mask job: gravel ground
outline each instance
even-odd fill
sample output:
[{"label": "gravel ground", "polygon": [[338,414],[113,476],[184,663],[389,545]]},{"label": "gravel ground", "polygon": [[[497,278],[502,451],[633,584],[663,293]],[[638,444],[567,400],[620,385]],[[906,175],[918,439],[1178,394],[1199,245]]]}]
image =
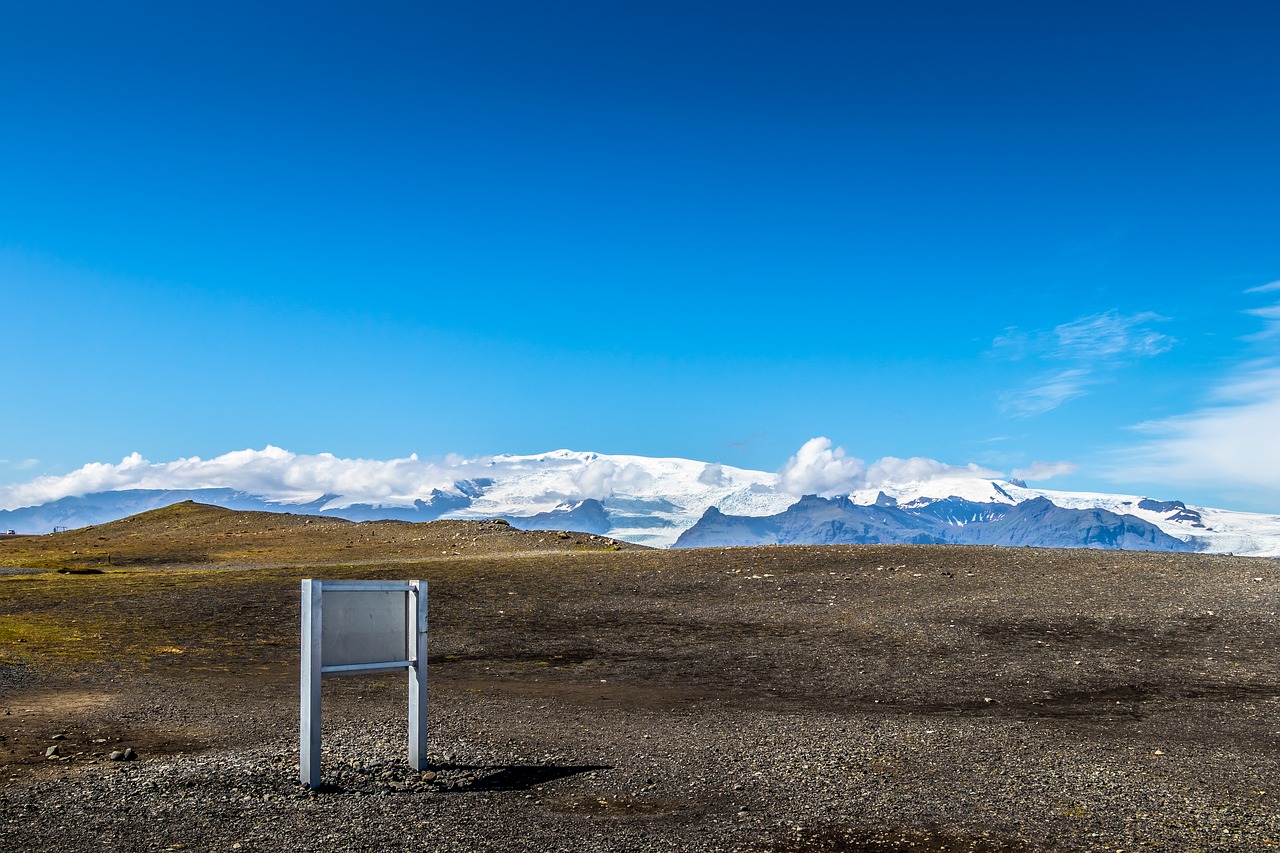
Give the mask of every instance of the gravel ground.
[{"label": "gravel ground", "polygon": [[[465,692],[437,697],[431,719],[432,768],[419,775],[404,760],[405,732],[397,685],[380,683],[376,700],[347,697],[324,733],[324,788],[313,793],[297,783],[297,744],[287,728],[257,744],[127,762],[109,760],[44,774],[46,779],[0,790],[4,850],[298,849],[303,850],[1073,850],[1263,850],[1280,839],[1274,787],[1280,776],[1276,754],[1240,753],[1224,746],[1207,749],[1136,731],[1131,723],[1069,728],[1046,721],[903,716],[857,717],[735,709],[715,700],[662,709],[605,709],[532,696],[479,697]],[[152,708],[154,719],[172,718],[175,711]]]},{"label": "gravel ground", "polygon": [[[547,558],[545,563],[455,565],[432,576],[431,769],[417,774],[405,762],[405,690],[402,676],[325,681],[324,784],[315,793],[297,784],[296,659],[282,641],[238,648],[227,672],[155,664],[151,670],[37,672],[0,665],[0,748],[9,754],[0,791],[0,850],[458,850],[853,851],[1266,850],[1280,845],[1280,646],[1275,617],[1280,591],[1276,561],[969,548],[775,548]],[[232,590],[219,586],[219,607],[238,616],[247,635],[269,636],[267,613],[296,602],[296,580],[252,588],[257,608],[238,605]],[[150,609],[175,625],[188,616],[156,597]],[[111,761],[109,754],[133,746],[140,760]],[[116,612],[135,612],[114,586]]]}]

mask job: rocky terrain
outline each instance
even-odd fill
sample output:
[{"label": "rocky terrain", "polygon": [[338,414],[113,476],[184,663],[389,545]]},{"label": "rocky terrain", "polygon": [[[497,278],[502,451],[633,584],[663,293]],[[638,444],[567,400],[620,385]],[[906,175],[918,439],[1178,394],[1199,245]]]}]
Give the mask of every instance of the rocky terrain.
[{"label": "rocky terrain", "polygon": [[[523,532],[494,522],[353,523],[221,510],[187,504],[78,532],[0,540],[0,714],[0,850],[683,850],[858,851],[1261,850],[1280,845],[1280,639],[1275,630],[1280,584],[1276,560],[1188,554],[952,546],[791,546],[653,551],[582,534]],[[313,792],[297,784],[298,580],[304,577],[424,578],[430,581],[431,768],[414,773],[405,759],[404,676],[337,678],[325,681],[324,786]]]}]

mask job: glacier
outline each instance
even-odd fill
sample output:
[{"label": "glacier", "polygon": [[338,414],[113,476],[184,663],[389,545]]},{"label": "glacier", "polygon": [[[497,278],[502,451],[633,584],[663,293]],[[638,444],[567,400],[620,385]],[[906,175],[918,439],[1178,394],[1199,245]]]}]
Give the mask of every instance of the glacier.
[{"label": "glacier", "polygon": [[[672,547],[712,509],[724,518],[767,519],[793,510],[805,497],[782,491],[778,474],[694,460],[560,450],[530,455],[503,455],[421,462],[415,457],[386,463],[318,456],[329,465],[351,461],[376,474],[389,470],[391,485],[343,470],[341,476],[273,490],[261,471],[265,465],[282,465],[298,457],[275,448],[210,459],[219,473],[214,478],[190,460],[151,466],[137,488],[120,487],[63,495],[57,499],[0,509],[0,532],[42,533],[100,523],[186,499],[236,508],[337,516],[354,520],[393,519],[406,520],[505,518],[515,526],[588,531],[658,548]],[[1019,481],[954,474],[906,482],[885,482],[836,496],[850,507],[893,507],[895,512],[925,514],[955,528],[975,523],[966,505],[1011,507],[1042,500],[1061,510],[1099,512],[1129,519],[1132,532],[1148,525],[1180,543],[1166,549],[1280,557],[1280,515],[1239,512],[1138,495],[1056,491],[1029,487]],[[976,528],[972,534],[945,533],[957,542],[980,536]],[[151,464],[129,459],[131,470]],[[1019,539],[1019,544],[1037,544],[1032,537]],[[251,472],[238,478],[239,466]]]}]

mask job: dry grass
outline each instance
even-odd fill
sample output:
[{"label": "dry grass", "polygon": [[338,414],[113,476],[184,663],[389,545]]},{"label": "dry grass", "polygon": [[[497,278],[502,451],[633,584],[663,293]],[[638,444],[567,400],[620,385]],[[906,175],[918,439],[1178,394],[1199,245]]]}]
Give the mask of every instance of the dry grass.
[{"label": "dry grass", "polygon": [[615,551],[641,548],[590,534],[518,530],[501,520],[416,523],[392,521],[358,522],[312,516],[228,510],[188,501],[114,522],[46,536],[0,538],[0,566],[60,570],[165,567],[205,568],[408,561],[440,557],[508,554],[529,551]]}]

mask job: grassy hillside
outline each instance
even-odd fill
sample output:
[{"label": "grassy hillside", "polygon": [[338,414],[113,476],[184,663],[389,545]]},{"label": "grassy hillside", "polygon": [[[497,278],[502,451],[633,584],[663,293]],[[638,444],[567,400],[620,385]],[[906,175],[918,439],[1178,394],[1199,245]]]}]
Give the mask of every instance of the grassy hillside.
[{"label": "grassy hillside", "polygon": [[615,550],[640,547],[589,534],[519,531],[501,520],[414,523],[394,521],[356,522],[315,516],[231,510],[187,501],[112,522],[51,535],[0,539],[0,567],[88,570],[128,567],[211,567],[407,560],[443,556],[503,554],[526,551]]}]

